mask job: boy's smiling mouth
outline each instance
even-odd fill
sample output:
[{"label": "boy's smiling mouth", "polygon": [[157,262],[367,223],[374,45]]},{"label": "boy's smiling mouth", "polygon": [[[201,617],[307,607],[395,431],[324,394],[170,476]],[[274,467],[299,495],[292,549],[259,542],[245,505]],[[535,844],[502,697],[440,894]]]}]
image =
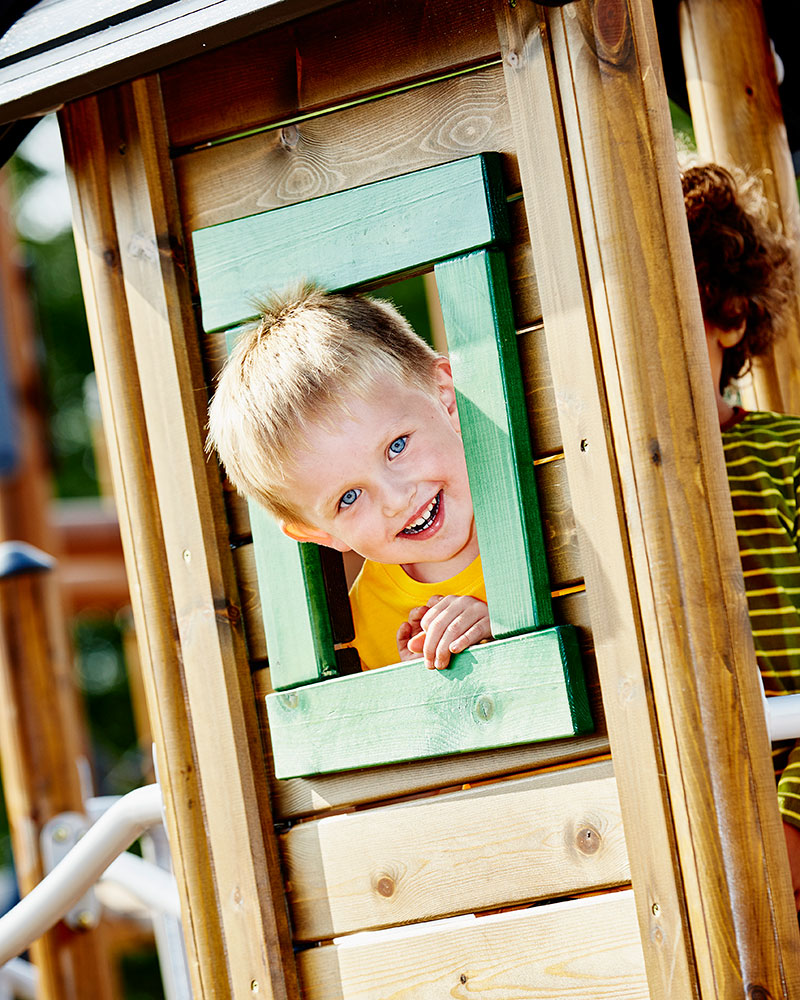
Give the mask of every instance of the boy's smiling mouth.
[{"label": "boy's smiling mouth", "polygon": [[399,532],[400,535],[409,536],[417,535],[427,530],[432,527],[440,511],[442,498],[442,491],[439,491],[426,507],[418,514],[412,522]]}]

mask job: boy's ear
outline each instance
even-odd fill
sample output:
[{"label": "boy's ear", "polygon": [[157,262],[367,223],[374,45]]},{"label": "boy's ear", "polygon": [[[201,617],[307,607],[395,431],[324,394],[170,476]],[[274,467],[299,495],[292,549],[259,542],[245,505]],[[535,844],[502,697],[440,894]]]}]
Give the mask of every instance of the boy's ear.
[{"label": "boy's ear", "polygon": [[449,360],[445,358],[437,358],[434,364],[434,376],[437,386],[440,399],[454,423],[455,428],[460,430],[452,372]]},{"label": "boy's ear", "polygon": [[746,328],[746,319],[741,322],[740,326],[732,329],[718,332],[717,338],[720,345],[723,349],[728,349],[737,345],[741,340],[744,335]]},{"label": "boy's ear", "polygon": [[350,551],[350,547],[343,542],[335,538],[326,532],[300,523],[280,520],[279,524],[281,531],[290,538],[298,542],[314,543],[327,546],[342,552]]}]

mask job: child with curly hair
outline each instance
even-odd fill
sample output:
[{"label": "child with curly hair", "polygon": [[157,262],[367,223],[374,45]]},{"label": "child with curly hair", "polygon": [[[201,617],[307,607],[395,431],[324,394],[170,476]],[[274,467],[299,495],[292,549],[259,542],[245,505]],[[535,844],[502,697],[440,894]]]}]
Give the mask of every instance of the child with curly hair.
[{"label": "child with curly hair", "polygon": [[[756,656],[767,696],[800,692],[800,417],[746,410],[732,403],[726,393],[731,383],[749,370],[753,359],[767,353],[778,334],[781,317],[793,290],[789,241],[767,224],[767,202],[756,179],[736,176],[721,166],[709,164],[684,170],[681,178],[703,315]],[[773,759],[778,780],[778,797],[788,847],[796,904],[800,911],[800,745],[790,741],[773,745]]]}]

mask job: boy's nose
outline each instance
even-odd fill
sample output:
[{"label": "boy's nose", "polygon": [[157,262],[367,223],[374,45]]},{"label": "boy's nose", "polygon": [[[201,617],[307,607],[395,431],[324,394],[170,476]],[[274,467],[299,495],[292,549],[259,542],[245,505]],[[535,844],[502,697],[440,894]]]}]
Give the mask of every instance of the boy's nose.
[{"label": "boy's nose", "polygon": [[386,517],[395,517],[406,512],[411,513],[410,508],[412,504],[415,492],[415,485],[407,483],[395,483],[386,485],[383,498],[383,512]]}]

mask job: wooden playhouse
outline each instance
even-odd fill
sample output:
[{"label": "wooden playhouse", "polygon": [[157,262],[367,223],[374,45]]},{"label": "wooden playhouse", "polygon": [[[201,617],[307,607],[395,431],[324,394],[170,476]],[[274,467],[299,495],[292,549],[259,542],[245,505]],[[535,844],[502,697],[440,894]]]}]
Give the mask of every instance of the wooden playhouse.
[{"label": "wooden playhouse", "polygon": [[[8,126],[58,106],[73,201],[75,233],[183,924],[195,998],[426,1000],[434,998],[790,998],[800,995],[798,935],[713,399],[652,4],[647,0],[577,0],[537,6],[528,0],[179,2],[128,7],[108,18],[67,1],[34,6],[6,35],[0,73],[0,107]],[[496,642],[466,653],[448,673],[433,678],[417,664],[355,675],[342,646],[349,636],[341,566],[311,548],[279,544],[257,510],[248,511],[203,452],[210,386],[253,294],[308,273],[334,287],[372,288],[431,271],[454,364]],[[788,231],[797,232],[797,200],[760,2],[685,0],[680,8],[694,124],[701,153],[769,171],[770,193]],[[798,411],[800,352],[795,328],[755,382],[759,405]]]}]

